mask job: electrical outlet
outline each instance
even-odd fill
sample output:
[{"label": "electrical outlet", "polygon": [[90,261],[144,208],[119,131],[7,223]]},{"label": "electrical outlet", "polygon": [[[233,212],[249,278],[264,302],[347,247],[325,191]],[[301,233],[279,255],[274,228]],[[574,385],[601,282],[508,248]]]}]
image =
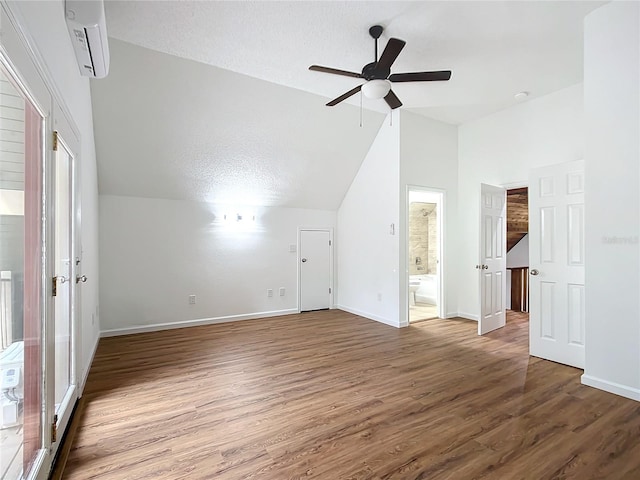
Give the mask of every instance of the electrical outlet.
[{"label": "electrical outlet", "polygon": [[279,290],[279,295],[281,296],[285,296],[285,289],[284,287],[280,287]]},{"label": "electrical outlet", "polygon": [[267,297],[273,297],[273,289],[267,289]]},{"label": "electrical outlet", "polygon": [[378,301],[382,301],[382,294],[380,293],[377,294],[377,299]]},{"label": "electrical outlet", "polygon": [[192,305],[196,304],[196,295],[192,295],[194,294],[190,295],[189,294],[188,301],[191,306]]}]

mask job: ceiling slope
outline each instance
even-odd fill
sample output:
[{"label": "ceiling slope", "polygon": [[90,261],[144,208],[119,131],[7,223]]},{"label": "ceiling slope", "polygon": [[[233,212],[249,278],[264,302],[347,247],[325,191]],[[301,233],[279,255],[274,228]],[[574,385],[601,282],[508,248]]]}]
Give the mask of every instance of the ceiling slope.
[{"label": "ceiling slope", "polygon": [[224,204],[274,206],[336,210],[384,120],[384,114],[365,110],[361,129],[359,108],[345,104],[329,110],[319,96],[222,69],[111,39],[111,68],[108,78],[91,82],[100,194],[206,201]]}]

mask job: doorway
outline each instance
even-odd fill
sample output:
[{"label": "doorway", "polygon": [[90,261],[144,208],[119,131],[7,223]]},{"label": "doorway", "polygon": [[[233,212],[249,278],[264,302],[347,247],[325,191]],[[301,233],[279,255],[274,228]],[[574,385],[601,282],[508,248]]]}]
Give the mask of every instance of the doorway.
[{"label": "doorway", "polygon": [[407,254],[408,317],[409,323],[443,317],[443,305],[442,296],[442,257],[443,193],[411,186],[408,193],[407,232]]},{"label": "doorway", "polygon": [[[519,188],[512,188],[507,190],[507,278],[507,300],[506,305],[508,310],[528,314],[529,308],[529,234],[528,187],[524,186]],[[507,315],[507,322],[511,318]]]},{"label": "doorway", "polygon": [[300,229],[298,241],[299,247],[298,271],[299,281],[299,312],[329,309],[333,305],[333,233],[331,229]]}]

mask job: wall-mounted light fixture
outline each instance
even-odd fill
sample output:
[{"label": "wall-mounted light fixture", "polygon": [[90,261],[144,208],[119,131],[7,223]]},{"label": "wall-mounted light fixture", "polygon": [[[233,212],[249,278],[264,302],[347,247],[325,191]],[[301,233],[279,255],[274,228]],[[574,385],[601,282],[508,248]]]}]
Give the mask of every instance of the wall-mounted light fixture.
[{"label": "wall-mounted light fixture", "polygon": [[225,213],[223,215],[223,221],[225,222],[229,222],[233,220],[237,222],[255,221],[256,219],[255,215],[250,215],[239,213],[234,214],[236,215],[232,215]]}]

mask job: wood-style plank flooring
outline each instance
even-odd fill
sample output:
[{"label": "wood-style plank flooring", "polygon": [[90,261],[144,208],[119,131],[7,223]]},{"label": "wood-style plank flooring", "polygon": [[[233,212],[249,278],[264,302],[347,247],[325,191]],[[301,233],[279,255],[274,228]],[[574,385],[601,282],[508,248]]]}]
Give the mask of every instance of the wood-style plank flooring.
[{"label": "wood-style plank flooring", "polygon": [[579,370],[528,356],[528,323],[525,315],[511,315],[507,327],[481,338],[476,335],[477,323],[463,320],[428,320],[400,330],[337,310],[102,339],[81,401],[72,426],[75,436],[67,445],[69,453],[62,479],[191,479],[477,479],[640,479],[640,403],[580,385]]}]

